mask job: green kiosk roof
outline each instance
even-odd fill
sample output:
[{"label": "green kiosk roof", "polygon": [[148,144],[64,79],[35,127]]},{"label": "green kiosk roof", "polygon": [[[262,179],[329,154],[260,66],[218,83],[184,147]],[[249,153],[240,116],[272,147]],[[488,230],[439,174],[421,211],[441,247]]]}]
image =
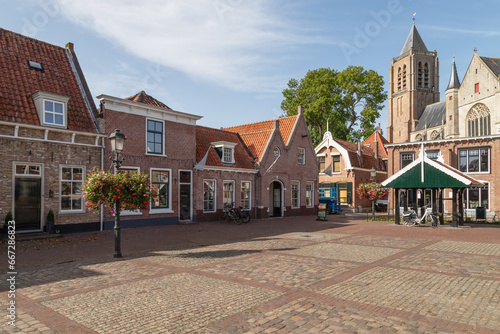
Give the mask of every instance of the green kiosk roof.
[{"label": "green kiosk roof", "polygon": [[426,155],[421,153],[419,158],[387,179],[381,184],[384,188],[407,189],[430,188],[459,188],[480,187],[484,186],[484,184],[448,165],[441,161],[429,159]]}]

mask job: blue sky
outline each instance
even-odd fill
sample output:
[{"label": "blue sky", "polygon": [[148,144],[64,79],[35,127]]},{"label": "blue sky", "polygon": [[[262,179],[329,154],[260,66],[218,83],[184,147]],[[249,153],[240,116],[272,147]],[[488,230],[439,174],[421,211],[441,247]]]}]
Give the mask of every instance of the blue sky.
[{"label": "blue sky", "polygon": [[[500,4],[497,0],[470,1],[386,0],[311,0],[307,1],[283,0],[145,0],[141,2],[128,0],[19,0],[1,2],[0,27],[60,46],[72,42],[94,97],[101,94],[125,98],[143,90],[174,109],[203,116],[198,124],[217,128],[276,118],[281,115],[282,92],[290,78],[301,78],[311,69],[326,67],[342,70],[351,64],[374,70],[383,76],[388,90],[388,76],[391,59],[399,55],[412,25],[412,16],[416,12],[416,25],[429,51],[437,50],[440,63],[440,91],[442,98],[450,76],[451,62],[455,55],[459,78],[462,79],[476,47],[480,56],[500,58],[500,31],[498,24]],[[387,126],[387,102],[378,121],[385,134]]]}]

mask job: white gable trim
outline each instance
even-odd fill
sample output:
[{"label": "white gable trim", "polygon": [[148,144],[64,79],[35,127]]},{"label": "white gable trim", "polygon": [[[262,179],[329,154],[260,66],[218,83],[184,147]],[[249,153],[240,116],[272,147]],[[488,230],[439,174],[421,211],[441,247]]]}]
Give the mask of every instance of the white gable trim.
[{"label": "white gable trim", "polygon": [[341,156],[342,156],[345,163],[345,170],[353,169],[352,168],[352,167],[347,150],[332,138],[330,133],[326,133],[324,137],[325,139],[315,148],[315,152],[318,157],[318,153],[321,149],[333,147],[339,151]]}]

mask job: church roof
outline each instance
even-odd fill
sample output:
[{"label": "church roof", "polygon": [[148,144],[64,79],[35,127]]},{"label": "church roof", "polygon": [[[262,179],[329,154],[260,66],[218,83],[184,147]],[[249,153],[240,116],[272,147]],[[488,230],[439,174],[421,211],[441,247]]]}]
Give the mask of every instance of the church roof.
[{"label": "church roof", "polygon": [[421,115],[418,122],[417,126],[415,127],[415,131],[417,131],[425,129],[427,123],[427,128],[429,128],[441,125],[444,118],[444,123],[446,123],[446,100],[432,104],[427,105]]},{"label": "church roof", "polygon": [[496,58],[480,57],[483,61],[494,73],[498,78],[500,75],[500,58]]},{"label": "church roof", "polygon": [[458,76],[455,62],[455,58],[453,58],[452,67],[449,84],[446,90],[458,88],[460,88],[460,82]]},{"label": "church roof", "polygon": [[409,51],[412,48],[417,51],[428,51],[415,25],[416,24],[413,24],[409,34],[404,45],[400,55],[402,55]]}]

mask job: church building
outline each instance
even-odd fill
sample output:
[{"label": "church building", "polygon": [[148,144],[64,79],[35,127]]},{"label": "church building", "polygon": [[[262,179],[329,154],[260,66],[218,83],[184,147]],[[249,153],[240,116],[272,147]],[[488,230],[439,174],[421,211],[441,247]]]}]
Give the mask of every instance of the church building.
[{"label": "church building", "polygon": [[[484,208],[488,220],[500,218],[500,166],[493,162],[500,160],[500,58],[479,56],[476,49],[460,83],[454,58],[451,64],[451,71],[445,74],[450,78],[442,101],[439,86],[439,62],[436,50],[429,52],[414,23],[400,54],[392,60],[390,71],[389,98],[388,106],[389,120],[387,135],[390,143],[385,145],[388,151],[388,175],[393,175],[419,157],[422,144],[427,158],[439,160],[459,171],[477,180],[485,186],[478,188],[465,188],[461,190],[464,200],[464,214],[469,218],[475,219],[476,207]],[[409,189],[403,199],[409,203],[423,203],[423,199],[432,193],[418,193]],[[446,190],[444,196],[444,213],[451,213],[451,190]],[[389,205],[394,210],[394,202]]]}]

